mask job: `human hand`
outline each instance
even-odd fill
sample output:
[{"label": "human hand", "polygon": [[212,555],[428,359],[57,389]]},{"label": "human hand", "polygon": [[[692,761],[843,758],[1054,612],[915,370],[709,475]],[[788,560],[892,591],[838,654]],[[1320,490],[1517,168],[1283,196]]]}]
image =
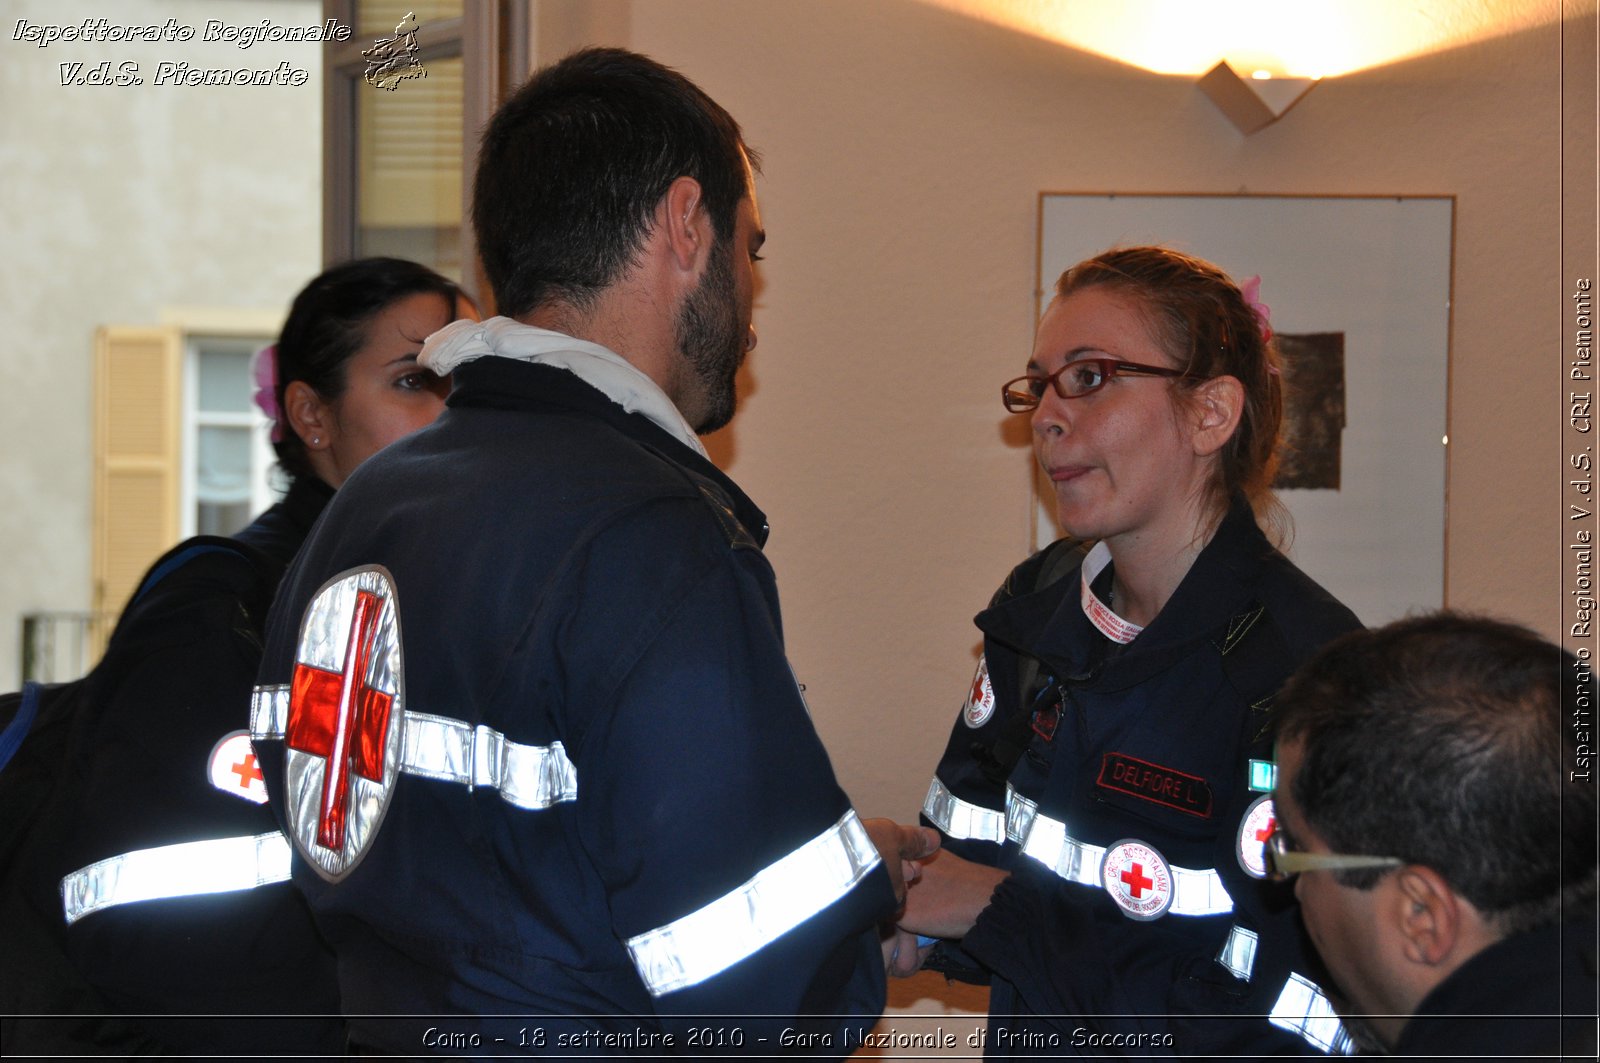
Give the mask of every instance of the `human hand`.
[{"label": "human hand", "polygon": [[891,977],[909,977],[921,967],[937,943],[931,941],[925,945],[919,944],[919,935],[891,925],[888,933],[881,941],[885,970]]},{"label": "human hand", "polygon": [[926,827],[899,824],[888,818],[863,819],[863,824],[882,858],[894,888],[897,904],[905,903],[908,884],[917,881],[921,873],[919,861],[931,856],[939,850],[940,838],[938,832]]},{"label": "human hand", "polygon": [[900,929],[911,933],[941,938],[958,939],[964,937],[988,903],[995,889],[1009,874],[1003,870],[964,859],[947,850],[941,850],[921,862],[919,873],[911,879],[916,882],[916,888],[909,891],[904,908],[898,922]]}]

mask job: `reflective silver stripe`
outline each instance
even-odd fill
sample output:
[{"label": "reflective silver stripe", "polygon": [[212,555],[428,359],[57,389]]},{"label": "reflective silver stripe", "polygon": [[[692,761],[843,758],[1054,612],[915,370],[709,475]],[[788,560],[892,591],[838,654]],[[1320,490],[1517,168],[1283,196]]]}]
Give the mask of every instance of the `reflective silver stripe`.
[{"label": "reflective silver stripe", "polygon": [[[1039,861],[1067,881],[1097,888],[1101,887],[1099,871],[1105,848],[1076,840],[1069,835],[1065,824],[1041,814],[1036,813],[1022,842],[1022,853]],[[1171,866],[1173,885],[1173,900],[1166,914],[1201,916],[1232,912],[1233,905],[1220,876],[1214,869],[1193,869]]]},{"label": "reflective silver stripe", "polygon": [[1067,881],[1100,888],[1099,868],[1105,852],[1104,847],[1087,844],[1072,838],[1067,834],[1065,824],[1046,816],[1035,814],[1022,841],[1022,853],[1039,861]]},{"label": "reflective silver stripe", "polygon": [[401,769],[412,774],[498,790],[504,801],[522,808],[539,809],[577,798],[577,772],[559,740],[543,747],[510,742],[502,734],[482,724],[474,728],[461,721],[407,711]]},{"label": "reflective silver stripe", "polygon": [[[481,724],[475,727],[459,720],[406,710],[400,769],[406,773],[478,787],[495,788],[506,802],[526,809],[539,809],[577,798],[577,772],[559,740],[543,747],[510,742],[501,733]],[[256,687],[252,703],[252,738],[283,740],[288,716],[289,686]]]},{"label": "reflective silver stripe", "polygon": [[999,811],[965,801],[954,796],[936,775],[930,785],[922,811],[936,827],[948,837],[956,839],[973,839],[1000,843],[1004,841],[1006,817]]},{"label": "reflective silver stripe", "polygon": [[763,869],[743,885],[699,909],[664,926],[633,937],[626,942],[640,976],[651,995],[657,997],[702,982],[750,956],[844,896],[882,861],[857,814],[851,810],[829,829]]},{"label": "reflective silver stripe", "polygon": [[1236,924],[1230,930],[1229,936],[1217,957],[1217,961],[1232,972],[1237,978],[1248,982],[1251,978],[1260,936],[1256,932]]},{"label": "reflective silver stripe", "polygon": [[105,908],[134,902],[236,891],[290,879],[291,847],[282,833],[273,832],[260,835],[189,842],[139,850],[104,859],[65,876],[59,885],[67,925]]},{"label": "reflective silver stripe", "polygon": [[1006,820],[1006,832],[1008,839],[1020,844],[1027,835],[1038,810],[1037,803],[1020,795],[1014,788],[1008,784],[1007,791]]},{"label": "reflective silver stripe", "polygon": [[1353,1054],[1356,1047],[1353,1040],[1343,1027],[1331,1002],[1317,984],[1297,973],[1292,972],[1273,1008],[1269,1020],[1273,1025],[1299,1036],[1325,1052],[1344,1055]]},{"label": "reflective silver stripe", "polygon": [[251,738],[282,739],[285,733],[289,706],[289,685],[258,686],[253,691],[251,713]]}]

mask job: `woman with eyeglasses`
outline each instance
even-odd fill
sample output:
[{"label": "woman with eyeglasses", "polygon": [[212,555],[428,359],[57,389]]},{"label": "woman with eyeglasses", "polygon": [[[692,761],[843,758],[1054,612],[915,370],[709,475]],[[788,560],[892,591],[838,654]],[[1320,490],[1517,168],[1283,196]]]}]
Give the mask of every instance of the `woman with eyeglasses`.
[{"label": "woman with eyeglasses", "polygon": [[992,983],[988,1054],[1211,1054],[1231,1057],[1328,1051],[1347,1044],[1303,943],[1290,889],[1268,880],[1263,842],[1273,833],[1270,698],[1299,662],[1328,640],[1360,625],[1354,615],[1277,551],[1261,527],[1279,512],[1270,488],[1283,418],[1283,385],[1265,307],[1213,265],[1160,246],[1108,251],[1065,272],[1041,321],[1026,373],[1002,388],[1006,409],[1030,415],[1035,453],[1052,486],[1065,538],[1017,567],[976,622],[986,637],[978,672],[929,791],[923,815],[945,835],[944,850],[926,863],[889,952],[890,971],[908,975],[921,964]]}]

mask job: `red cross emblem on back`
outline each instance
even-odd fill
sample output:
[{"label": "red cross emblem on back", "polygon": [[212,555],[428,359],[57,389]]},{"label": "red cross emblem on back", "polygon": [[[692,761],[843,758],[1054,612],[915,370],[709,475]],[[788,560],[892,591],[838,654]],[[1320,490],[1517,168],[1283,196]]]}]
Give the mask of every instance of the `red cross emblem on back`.
[{"label": "red cross emblem on back", "polygon": [[290,709],[285,741],[289,748],[327,759],[318,818],[317,841],[325,848],[339,852],[344,848],[351,772],[381,785],[384,778],[384,747],[394,697],[367,684],[367,674],[373,656],[382,601],[369,590],[357,591],[345,652],[343,672],[332,672],[297,662],[291,685]]},{"label": "red cross emblem on back", "polygon": [[349,570],[333,578],[315,593],[302,619],[288,690],[288,705],[283,730],[285,761],[283,792],[290,832],[297,851],[326,881],[337,882],[354,870],[371,849],[392,799],[401,766],[406,717],[399,604],[392,576],[385,568],[373,565]]}]

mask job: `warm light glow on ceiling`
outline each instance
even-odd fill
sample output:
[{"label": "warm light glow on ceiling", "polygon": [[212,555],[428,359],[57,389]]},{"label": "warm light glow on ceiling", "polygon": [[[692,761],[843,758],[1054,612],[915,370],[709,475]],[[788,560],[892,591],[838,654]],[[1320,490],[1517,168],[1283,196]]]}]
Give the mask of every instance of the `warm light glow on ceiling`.
[{"label": "warm light glow on ceiling", "polygon": [[1275,77],[1317,77],[1339,75],[1557,21],[1562,13],[1560,0],[1429,0],[1423,3],[1401,3],[1394,0],[1022,0],[922,0],[933,5],[1164,74],[1200,75],[1224,58],[1238,71],[1265,71]]}]

